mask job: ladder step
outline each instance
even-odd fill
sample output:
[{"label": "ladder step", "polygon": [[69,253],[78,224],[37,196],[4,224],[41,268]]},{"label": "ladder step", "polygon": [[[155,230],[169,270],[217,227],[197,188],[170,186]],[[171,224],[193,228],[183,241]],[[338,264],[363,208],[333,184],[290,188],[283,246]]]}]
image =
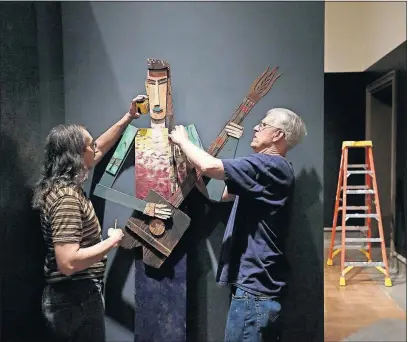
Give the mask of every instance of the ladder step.
[{"label": "ladder step", "polygon": [[[346,194],[373,194],[375,193],[373,189],[372,189],[366,185],[350,185],[346,187]],[[344,186],[342,186],[341,188],[342,192],[344,190]]]},{"label": "ladder step", "polygon": [[359,170],[355,171],[347,171],[347,173],[348,175],[353,174],[372,174],[372,171],[368,170]]},{"label": "ladder step", "polygon": [[368,164],[349,164],[348,167],[350,169],[360,168],[364,168],[368,167]]},{"label": "ladder step", "polygon": [[[368,249],[368,245],[348,245],[346,244],[345,248],[349,250],[353,250]],[[335,244],[334,249],[341,249],[342,247],[342,245],[336,245]]]},{"label": "ladder step", "polygon": [[345,242],[382,242],[382,239],[380,238],[345,238]]},{"label": "ladder step", "polygon": [[[367,210],[369,209],[368,206],[346,206],[346,210]],[[344,207],[339,207],[338,211],[339,209],[339,211],[344,209],[342,208]]]},{"label": "ladder step", "polygon": [[357,214],[346,214],[346,220],[350,218],[378,218],[378,214],[371,214],[363,213],[365,214],[359,213],[355,213]]},{"label": "ladder step", "polygon": [[[358,190],[371,189],[366,185],[348,185],[347,188],[347,190],[352,189]],[[342,186],[341,188],[343,191],[344,186]]]},{"label": "ladder step", "polygon": [[375,191],[371,189],[372,190],[346,190],[346,194],[375,194]]},{"label": "ladder step", "polygon": [[346,262],[345,261],[344,266],[363,267],[375,267],[379,266],[381,267],[385,267],[384,263],[382,262]]},{"label": "ladder step", "polygon": [[349,148],[352,147],[372,147],[372,141],[370,140],[366,140],[368,141],[343,141],[342,146],[343,149],[347,147]]},{"label": "ladder step", "polygon": [[[368,230],[368,226],[346,226],[346,231],[366,231]],[[337,226],[336,229],[336,231],[342,231],[342,226]]]}]

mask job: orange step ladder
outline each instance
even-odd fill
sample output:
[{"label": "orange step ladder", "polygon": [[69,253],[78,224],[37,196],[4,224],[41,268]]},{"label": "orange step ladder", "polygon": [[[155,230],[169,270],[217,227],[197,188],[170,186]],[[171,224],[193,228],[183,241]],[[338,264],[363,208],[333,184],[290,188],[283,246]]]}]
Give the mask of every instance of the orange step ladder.
[{"label": "orange step ladder", "polygon": [[[339,174],[334,210],[331,241],[327,263],[329,266],[333,265],[333,259],[337,254],[341,253],[341,271],[339,283],[341,287],[346,285],[345,274],[355,267],[374,267],[385,275],[385,286],[390,287],[392,283],[390,278],[385,243],[378,191],[373,155],[373,148],[372,141],[344,141],[342,145],[342,151]],[[349,148],[365,148],[365,164],[348,164]],[[358,249],[367,257],[367,261],[346,261],[346,249]],[[365,206],[347,206],[347,195],[361,195],[365,195]],[[365,174],[365,185],[347,185],[347,180],[350,175],[355,175],[358,174]],[[381,243],[382,262],[372,262],[372,243]],[[365,219],[365,226],[347,226],[346,223],[351,218],[358,218]],[[378,223],[378,228],[379,238],[372,238],[371,219],[376,219]],[[356,238],[351,238],[346,236],[347,231],[364,233],[364,237]],[[337,231],[341,231],[341,245],[337,246],[334,245]],[[339,211],[341,211],[341,225],[338,226]],[[347,245],[352,242],[366,244],[364,245]],[[372,212],[372,204],[374,202],[375,212]],[[349,213],[355,211],[361,213]],[[342,198],[339,197],[342,192]]]}]

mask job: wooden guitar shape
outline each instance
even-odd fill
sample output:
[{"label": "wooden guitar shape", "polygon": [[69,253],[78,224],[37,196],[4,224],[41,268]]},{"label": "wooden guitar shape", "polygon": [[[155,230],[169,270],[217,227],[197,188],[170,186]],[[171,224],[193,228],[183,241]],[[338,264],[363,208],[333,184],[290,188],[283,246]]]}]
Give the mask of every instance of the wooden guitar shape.
[{"label": "wooden guitar shape", "polygon": [[[189,226],[191,220],[188,216],[178,209],[191,190],[195,187],[196,182],[201,178],[201,174],[197,170],[193,169],[187,176],[181,185],[168,201],[167,201],[152,189],[144,200],[148,202],[167,204],[172,210],[172,216],[167,220],[162,220],[150,217],[142,214],[138,218],[130,217],[125,226],[136,234],[139,240],[143,245],[143,259],[146,264],[155,268],[159,268],[170,254]],[[277,74],[278,67],[270,68],[268,67],[252,84],[250,91],[239,106],[208,149],[207,152],[213,156],[217,156],[225,145],[229,137],[226,131],[226,125],[231,122],[240,125],[247,115],[258,101],[268,93],[274,83],[282,74]]]}]

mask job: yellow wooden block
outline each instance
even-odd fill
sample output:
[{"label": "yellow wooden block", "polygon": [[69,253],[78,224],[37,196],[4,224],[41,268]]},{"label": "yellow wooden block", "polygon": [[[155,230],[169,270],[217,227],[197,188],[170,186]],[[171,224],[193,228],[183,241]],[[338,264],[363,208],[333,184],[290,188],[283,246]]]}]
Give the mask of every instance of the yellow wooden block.
[{"label": "yellow wooden block", "polygon": [[372,141],[343,141],[342,148],[343,149],[346,147],[372,147]]}]

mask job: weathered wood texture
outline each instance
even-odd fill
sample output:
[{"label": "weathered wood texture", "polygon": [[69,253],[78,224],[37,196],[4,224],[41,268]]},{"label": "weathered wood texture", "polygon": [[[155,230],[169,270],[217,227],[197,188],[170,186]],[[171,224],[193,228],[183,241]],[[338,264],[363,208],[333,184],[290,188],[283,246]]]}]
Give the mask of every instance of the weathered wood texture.
[{"label": "weathered wood texture", "polygon": [[115,150],[113,155],[107,167],[106,166],[106,171],[115,176],[119,170],[123,163],[128,153],[129,149],[133,143],[133,140],[137,129],[133,126],[129,125],[124,132],[116,149]]},{"label": "weathered wood texture", "polygon": [[[161,151],[170,151],[168,139],[167,129],[160,129],[163,133],[164,140],[159,140],[156,144],[152,143],[153,128],[145,130],[140,130],[141,134],[136,136],[136,167],[135,171],[136,175],[136,196],[142,198],[147,202],[167,204],[170,197],[169,192],[162,191],[169,189],[170,183],[170,164],[169,153],[167,159],[167,164],[164,159],[157,164],[157,160],[151,160],[161,154]],[[164,262],[179,241],[185,230],[190,225],[190,218],[177,208],[172,207],[172,217],[168,220],[162,221],[140,213],[129,219],[127,226],[137,237],[139,243],[143,245],[143,258],[145,263],[150,266],[157,268]],[[180,153],[176,157],[177,165],[177,171],[183,180],[187,175],[186,157]],[[201,140],[194,125],[188,125],[187,130],[190,141],[202,148]],[[153,235],[149,226],[155,222],[159,222],[165,225],[165,233],[158,237]],[[164,181],[156,176],[160,170],[155,169],[163,164],[167,165]],[[137,159],[139,155],[144,155],[145,159],[141,161]],[[150,149],[156,149],[144,154],[142,154]],[[163,183],[167,185],[163,190]],[[173,234],[166,234],[171,230]],[[144,174],[138,174],[141,170]],[[161,170],[159,176],[163,175]],[[149,176],[149,173],[154,176]]]},{"label": "weathered wood texture", "polygon": [[[142,244],[144,245],[143,252],[143,259],[146,264],[152,267],[158,268],[170,254],[184,233],[190,222],[190,218],[180,210],[172,207],[172,217],[168,220],[162,221],[165,226],[165,233],[158,237],[152,235],[148,225],[157,220],[153,218],[141,215],[137,218],[131,217],[128,222],[128,227],[143,240]],[[145,200],[149,202],[158,203],[168,203],[165,199],[152,190],[148,195]]]},{"label": "weathered wood texture", "polygon": [[[233,122],[239,125],[258,101],[269,92],[273,84],[282,74],[277,74],[277,66],[269,70],[269,66],[253,83],[249,92],[232,116],[227,122],[208,150],[208,153],[215,156],[223,149],[228,139],[228,136],[225,128],[228,123]],[[141,229],[145,232],[152,219],[149,217],[144,217],[141,222],[133,218],[128,219],[127,227],[137,234],[144,244],[149,244],[150,248],[145,245],[144,252],[144,262],[149,265],[158,268],[164,263],[165,256],[157,252],[151,242],[148,242],[144,233],[139,234]],[[173,217],[166,222],[162,221],[162,224],[166,225],[166,230],[164,235],[159,238],[153,236],[149,233],[151,238],[156,242],[160,242],[171,251],[187,229],[189,224],[188,220],[176,218],[180,213],[173,210]],[[174,208],[178,208],[189,193],[194,187],[197,181],[202,181],[200,173],[195,170],[191,170],[187,175],[178,189],[170,198],[167,203]],[[151,188],[145,200],[156,198],[160,192]],[[144,186],[143,193],[149,188]]]},{"label": "weathered wood texture", "polygon": [[[180,185],[183,183],[187,176],[189,171],[187,167],[187,159],[185,155],[181,151],[177,146],[175,149],[175,155],[177,175],[177,185],[176,190],[179,189]],[[202,149],[203,149],[203,146],[198,134],[198,133],[194,124],[192,124],[185,127],[188,134],[189,139],[193,144]]]},{"label": "weathered wood texture", "polygon": [[170,198],[171,194],[170,165],[170,147],[167,128],[145,128],[139,130],[135,138],[135,193],[137,198],[144,199],[150,190],[154,189],[159,194],[165,198]]}]

